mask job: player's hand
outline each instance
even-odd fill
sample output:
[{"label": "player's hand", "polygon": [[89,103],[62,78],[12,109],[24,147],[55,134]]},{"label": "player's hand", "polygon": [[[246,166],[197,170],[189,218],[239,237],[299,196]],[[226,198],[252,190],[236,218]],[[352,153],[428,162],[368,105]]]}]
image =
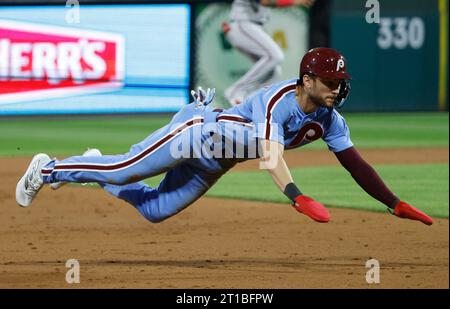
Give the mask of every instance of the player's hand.
[{"label": "player's hand", "polygon": [[432,225],[433,221],[433,219],[418,209],[402,201],[399,201],[395,207],[394,206],[393,214],[398,217],[403,218],[420,221],[425,224],[428,225]]},{"label": "player's hand", "polygon": [[295,202],[292,206],[298,211],[306,215],[314,220],[318,222],[325,223],[330,220],[330,215],[327,209],[320,203],[307,196],[303,195],[299,195],[299,196],[295,198]]},{"label": "player's hand", "polygon": [[197,91],[191,90],[191,94],[194,100],[194,101],[196,108],[203,107],[201,106],[206,106],[211,103],[214,99],[215,95],[215,88],[212,89],[208,88],[205,93],[205,91],[200,87],[198,87]]}]

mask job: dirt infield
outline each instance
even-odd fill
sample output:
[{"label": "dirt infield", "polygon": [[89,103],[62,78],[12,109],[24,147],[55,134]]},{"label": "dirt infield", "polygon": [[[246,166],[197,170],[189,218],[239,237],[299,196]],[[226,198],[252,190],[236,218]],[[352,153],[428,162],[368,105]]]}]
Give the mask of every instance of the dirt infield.
[{"label": "dirt infield", "polygon": [[[331,208],[332,221],[327,224],[319,224],[298,213],[288,205],[203,198],[177,216],[158,224],[149,223],[130,206],[96,188],[68,186],[54,193],[46,186],[30,208],[24,209],[15,205],[14,194],[16,182],[25,169],[30,158],[8,158],[0,160],[3,185],[0,190],[1,217],[0,288],[194,288],[449,288],[449,223],[447,219],[436,219],[435,224],[429,227],[417,222],[402,220],[388,214]],[[401,163],[448,162],[448,147],[435,149],[367,150],[362,154],[372,163]],[[336,164],[336,159],[327,152],[319,151],[287,152],[287,160],[291,166]],[[366,261],[371,258],[378,259],[381,269],[381,284],[368,284],[365,279]],[[67,259],[78,259],[81,269],[81,283],[74,285],[66,284]],[[239,165],[236,169],[255,168],[251,163]]]}]

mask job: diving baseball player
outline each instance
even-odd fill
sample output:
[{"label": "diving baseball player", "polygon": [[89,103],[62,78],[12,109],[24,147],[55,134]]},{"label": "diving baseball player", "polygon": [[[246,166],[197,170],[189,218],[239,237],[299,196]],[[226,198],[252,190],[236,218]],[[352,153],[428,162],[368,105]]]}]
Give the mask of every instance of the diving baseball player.
[{"label": "diving baseball player", "polygon": [[[292,178],[283,156],[285,150],[303,146],[321,138],[343,166],[366,192],[385,205],[397,217],[420,221],[428,225],[432,225],[433,219],[400,199],[389,190],[375,171],[360,155],[352,143],[346,122],[336,109],[342,107],[350,91],[349,76],[344,56],[332,48],[316,48],[307,52],[301,61],[299,78],[283,81],[259,90],[242,103],[227,110],[213,110],[207,105],[213,100],[214,91],[205,92],[200,89],[194,95],[195,100],[177,113],[169,124],[153,133],[140,143],[133,145],[126,154],[101,156],[99,150],[61,160],[51,159],[47,154],[39,154],[34,157],[24,175],[19,181],[16,188],[16,202],[23,207],[28,207],[44,184],[52,184],[57,187],[63,182],[97,182],[108,192],[132,205],[150,222],[159,222],[176,214],[199,198],[225,173],[238,162],[260,157],[262,166],[270,173],[276,185],[291,201],[296,210],[318,222],[327,222],[331,219],[328,211],[322,204],[303,194]],[[143,183],[143,179],[162,173],[167,173],[157,188],[153,188]]]},{"label": "diving baseball player", "polygon": [[297,5],[301,5],[309,7],[315,0],[234,0],[232,4],[229,18],[231,23],[224,25],[223,30],[230,44],[235,48],[255,62],[248,72],[241,77],[233,84],[225,90],[224,95],[231,105],[235,105],[241,103],[245,97],[262,86],[276,81],[281,75],[281,65],[284,55],[281,49],[265,31],[263,27],[269,17],[269,11],[268,6],[277,7],[283,7]]}]

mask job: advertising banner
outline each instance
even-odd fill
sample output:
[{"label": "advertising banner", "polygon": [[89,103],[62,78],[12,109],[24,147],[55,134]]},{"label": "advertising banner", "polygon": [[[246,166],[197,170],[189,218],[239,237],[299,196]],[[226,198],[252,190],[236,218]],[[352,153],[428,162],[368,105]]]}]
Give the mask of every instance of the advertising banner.
[{"label": "advertising banner", "polygon": [[33,114],[99,113],[108,113],[176,111],[188,102],[189,72],[189,5],[86,5],[81,7],[47,6],[37,6],[0,7],[0,115]]}]

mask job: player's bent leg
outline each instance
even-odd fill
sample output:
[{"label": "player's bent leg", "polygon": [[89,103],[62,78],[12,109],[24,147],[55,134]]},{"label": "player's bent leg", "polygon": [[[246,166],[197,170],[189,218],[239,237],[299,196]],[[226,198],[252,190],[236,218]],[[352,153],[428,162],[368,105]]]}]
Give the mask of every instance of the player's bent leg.
[{"label": "player's bent leg", "polygon": [[[102,154],[99,149],[93,148],[89,148],[81,155],[84,156],[101,156]],[[64,182],[53,182],[55,183],[51,183],[50,186],[53,190],[57,190],[59,189],[66,184],[68,183]]]},{"label": "player's bent leg", "polygon": [[[104,183],[99,183],[100,186],[106,191],[112,195],[127,202],[133,206],[142,214],[146,217],[141,211],[142,207],[150,200],[157,198],[158,193],[156,188],[152,188],[141,181],[138,182],[124,185],[115,185]],[[148,219],[153,222],[150,217],[146,219]]]},{"label": "player's bent leg", "polygon": [[261,81],[266,84],[271,84],[278,81],[281,77],[282,73],[282,70],[281,65],[277,65],[274,69],[273,71],[269,72],[269,74]]},{"label": "player's bent leg", "polygon": [[157,188],[152,188],[141,182],[121,186],[106,184],[100,184],[106,191],[119,198],[126,201],[132,205],[148,220],[154,223],[160,222],[178,213],[194,202],[199,198],[223,175],[224,171],[214,173],[201,171],[187,164],[182,164],[168,171],[168,172]]},{"label": "player's bent leg", "polygon": [[88,182],[94,182],[116,184],[120,185],[137,182],[137,181],[160,174],[184,161],[185,157],[178,154],[179,156],[172,155],[172,141],[179,145],[181,140],[186,140],[192,135],[192,131],[200,125],[202,119],[193,115],[188,113],[185,117],[174,117],[178,122],[173,121],[165,127],[160,129],[141,142],[131,147],[128,153],[120,155],[109,155],[93,157],[79,156],[71,157],[61,161],[54,160],[50,162],[42,168],[42,172],[44,183],[52,183],[61,181],[66,182],[75,182],[79,183]]}]

